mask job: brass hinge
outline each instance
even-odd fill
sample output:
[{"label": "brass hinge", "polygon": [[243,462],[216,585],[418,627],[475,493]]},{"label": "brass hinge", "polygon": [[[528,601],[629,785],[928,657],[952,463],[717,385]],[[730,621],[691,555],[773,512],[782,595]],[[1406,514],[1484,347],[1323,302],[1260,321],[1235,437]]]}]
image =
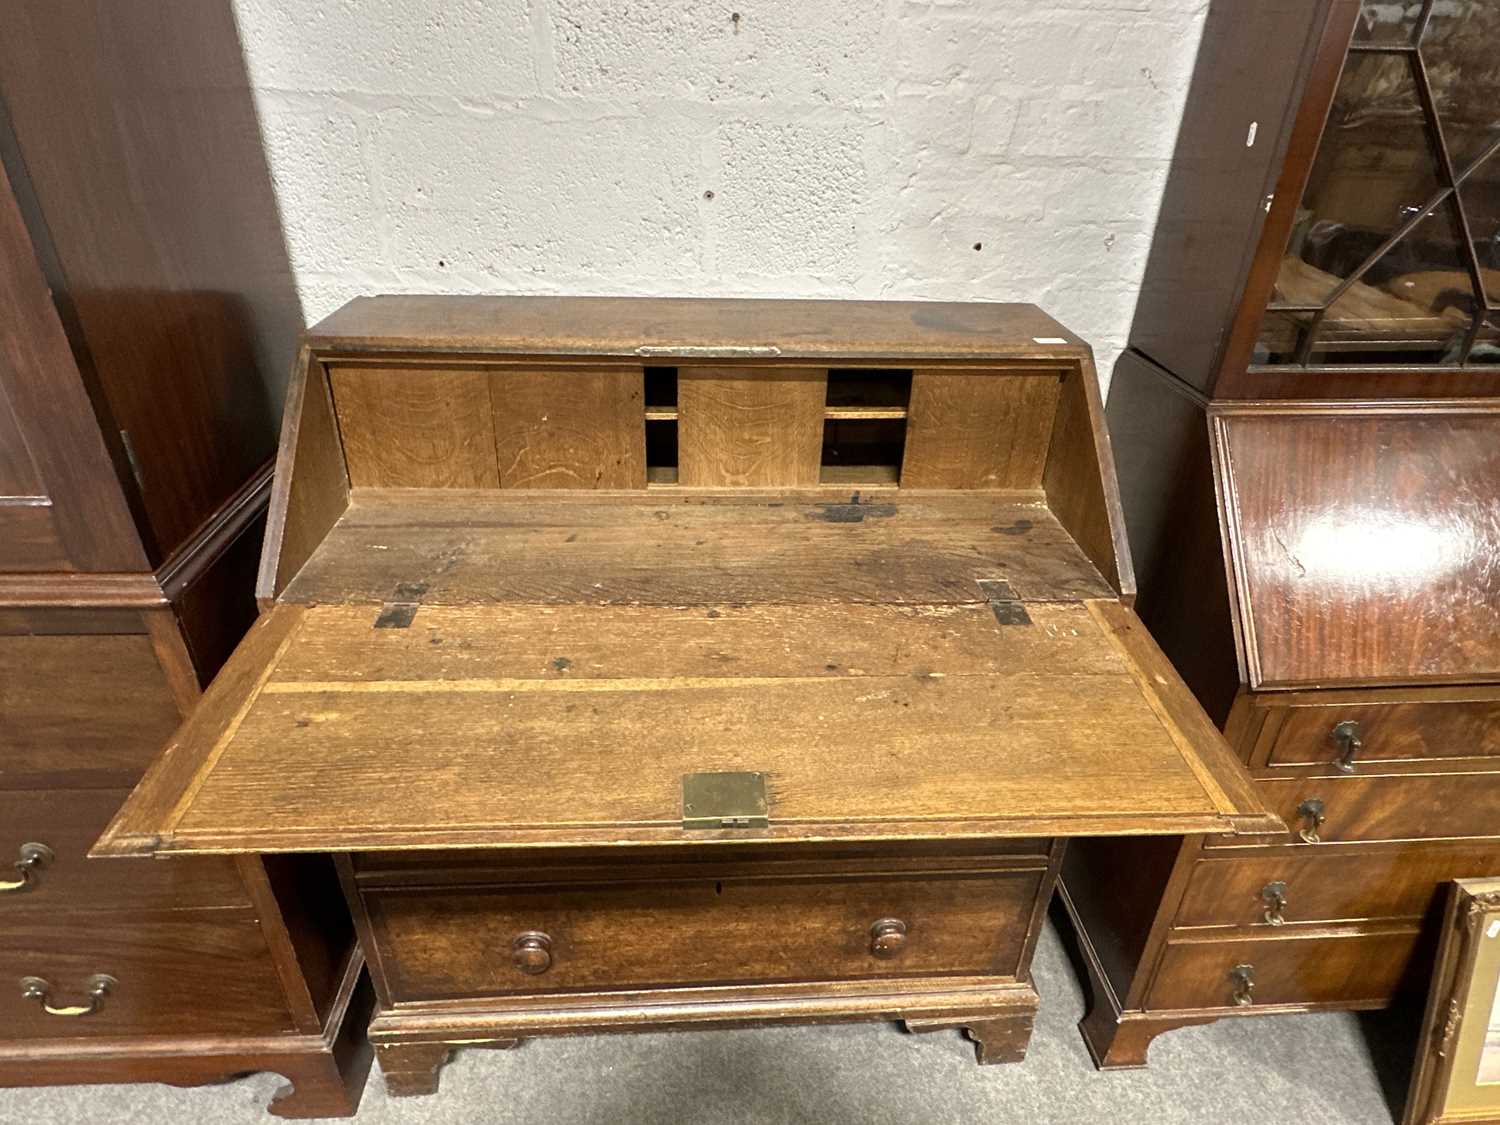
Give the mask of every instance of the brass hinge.
[{"label": "brass hinge", "polygon": [[683,804],[682,827],[686,829],[718,829],[763,828],[769,826],[767,793],[764,774],[757,772],[705,772],[684,775],[682,781]]}]

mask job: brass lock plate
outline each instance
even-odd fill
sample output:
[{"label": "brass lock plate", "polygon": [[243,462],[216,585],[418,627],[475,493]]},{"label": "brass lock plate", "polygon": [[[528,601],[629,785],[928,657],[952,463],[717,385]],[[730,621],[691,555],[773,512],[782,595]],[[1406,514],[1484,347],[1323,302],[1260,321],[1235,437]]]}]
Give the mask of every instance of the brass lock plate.
[{"label": "brass lock plate", "polygon": [[764,773],[756,772],[703,772],[684,775],[682,781],[683,804],[682,827],[688,829],[764,828],[769,826],[767,793]]}]

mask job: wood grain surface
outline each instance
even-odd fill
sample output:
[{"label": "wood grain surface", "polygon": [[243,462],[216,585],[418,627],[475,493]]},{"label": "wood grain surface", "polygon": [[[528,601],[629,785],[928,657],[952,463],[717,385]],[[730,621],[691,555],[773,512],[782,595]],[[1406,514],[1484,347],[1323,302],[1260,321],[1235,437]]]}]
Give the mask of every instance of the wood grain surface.
[{"label": "wood grain surface", "polygon": [[[657,643],[642,611],[599,607],[517,607],[500,614],[423,605],[405,630],[374,629],[375,606],[277,607],[227,680],[222,711],[207,707],[178,741],[184,756],[158,769],[193,771],[175,784],[143,785],[100,846],[107,851],[286,850],[798,839],[809,837],[917,838],[1204,830],[1260,814],[1259,804],[1228,799],[1217,761],[1203,759],[1162,700],[1142,684],[1120,644],[1087,605],[1038,605],[1031,624],[1002,624],[987,604],[909,608],[846,606],[838,633],[796,605],[658,610],[666,626]],[[772,826],[749,832],[697,832],[681,829],[681,777],[688,772],[755,769],[770,775]],[[344,677],[327,660],[361,629],[409,636],[377,643]],[[986,629],[996,644],[977,661],[971,651]]]},{"label": "wood grain surface", "polygon": [[1407,412],[1323,410],[1215,411],[1230,541],[1252,687],[1492,680],[1500,676],[1500,412],[1482,406]]},{"label": "wood grain surface", "polygon": [[1145,1006],[1149,1010],[1214,1009],[1242,1010],[1235,1004],[1231,970],[1240,965],[1253,966],[1255,986],[1251,1008],[1290,1004],[1300,1007],[1325,1004],[1383,1006],[1399,989],[1410,971],[1420,935],[1415,927],[1407,924],[1372,933],[1343,932],[1338,934],[1290,933],[1278,937],[1242,938],[1219,941],[1175,941],[1169,944],[1157,969]]},{"label": "wood grain surface", "polygon": [[[159,565],[269,457],[275,444],[275,417],[302,316],[233,13],[221,4],[170,0],[140,8],[26,1],[9,4],[0,49],[0,92],[15,148],[6,163],[24,169],[32,194],[31,232],[49,274],[48,318],[60,311],[93,401],[81,403],[68,430],[84,419],[114,445],[114,467],[131,492],[136,483],[118,440],[123,430],[143,483],[137,494],[152,565]],[[110,470],[86,475],[86,499],[101,546],[110,528],[103,512]],[[47,414],[61,414],[78,376],[58,368],[42,385]],[[18,320],[41,341],[52,329],[28,309]],[[70,475],[82,475],[90,452],[75,440]]]},{"label": "wood grain surface", "polygon": [[827,490],[821,494],[747,491],[716,494],[412,491],[354,493],[349,508],[283,595],[289,602],[385,601],[398,585],[423,587],[416,599],[428,604],[605,602],[665,605],[736,603],[882,602],[919,604],[982,601],[979,579],[1004,579],[1018,598],[1046,601],[1108,596],[1110,589],[1035,493],[939,494]]},{"label": "wood grain surface", "polygon": [[479,371],[404,371],[398,368],[335,367],[328,372],[351,487],[497,488],[498,484],[494,429],[492,423],[489,376]]},{"label": "wood grain surface", "polygon": [[562,376],[541,371],[518,370],[493,373],[488,378],[501,488],[576,489],[640,489],[646,484],[643,373],[640,367],[574,370]]},{"label": "wood grain surface", "polygon": [[65,1019],[45,1014],[37,1001],[10,1000],[6,1037],[46,1039],[60,1036],[94,1038],[114,1035],[271,1034],[292,1030],[279,985],[254,912],[247,909],[202,909],[153,912],[78,912],[8,921],[0,938],[0,973],[10,983],[24,976],[40,977],[50,984],[53,1005],[87,1004],[87,979],[95,973],[107,973],[118,981],[97,1012],[85,1018]]},{"label": "wood grain surface", "polygon": [[[106,444],[100,434],[87,389],[6,171],[0,168],[0,307],[7,311],[0,324],[0,412],[10,416],[0,427],[0,439],[9,445],[6,488],[25,488],[28,498],[47,501],[47,506],[7,505],[0,507],[0,570],[144,570],[149,565]],[[25,449],[15,448],[24,437]]]},{"label": "wood grain surface", "polygon": [[917,370],[912,377],[905,455],[900,472],[904,488],[980,488],[1023,489],[1040,487],[1056,414],[1059,385],[1058,372],[1006,372],[1004,379],[985,372],[958,373]]},{"label": "wood grain surface", "polygon": [[[1387,772],[1385,776],[1276,777],[1259,779],[1258,786],[1268,806],[1292,829],[1287,836],[1266,838],[1261,843],[1281,843],[1296,848],[1318,847],[1301,842],[1297,833],[1306,823],[1297,810],[1308,799],[1323,801],[1325,819],[1317,831],[1323,842],[1360,841],[1397,841],[1500,837],[1500,769],[1486,772],[1402,773]],[[1214,836],[1205,841],[1206,846],[1240,846],[1251,842],[1243,838]]]},{"label": "wood grain surface", "polygon": [[681,367],[678,374],[679,482],[688,487],[792,488],[814,486],[818,483],[823,434],[827,376],[825,369]]},{"label": "wood grain surface", "polygon": [[0,786],[15,788],[24,785],[124,786],[135,782],[182,718],[148,636],[142,635],[0,636],[0,717],[4,750],[0,757]]},{"label": "wood grain surface", "polygon": [[[777,880],[709,879],[666,884],[625,883],[573,888],[386,891],[364,895],[394,999],[401,1001],[599,988],[979,974],[1016,978],[1028,919],[1042,876],[1041,870],[1004,876]],[[517,934],[543,932],[550,938],[551,965],[533,976],[514,967],[509,951]],[[906,941],[896,956],[881,958],[871,954],[871,925],[882,918],[896,918],[906,925]]]},{"label": "wood grain surface", "polygon": [[88,861],[87,852],[130,792],[126,789],[32,789],[0,791],[0,824],[4,825],[0,866],[7,878],[14,878],[10,866],[17,858],[21,843],[38,842],[50,848],[55,858],[36,871],[27,890],[6,894],[3,901],[7,926],[28,918],[45,918],[87,909],[108,909],[137,912],[180,908],[246,906],[251,905],[231,860],[215,857],[192,858],[170,863],[109,863]]},{"label": "wood grain surface", "polygon": [[896,360],[907,358],[1053,358],[1074,362],[1087,349],[1077,337],[1034,305],[956,302],[503,296],[361,296],[310,329],[307,340],[319,349],[352,353],[425,349],[497,353],[638,356],[639,347],[657,349],[661,361],[691,357],[694,349],[756,349],[762,362],[771,347],[782,357]]},{"label": "wood grain surface", "polygon": [[350,486],[326,369],[311,358],[305,347],[300,354],[289,390],[268,513],[267,529],[256,586],[256,597],[264,604],[274,599],[313,553],[349,504]]},{"label": "wood grain surface", "polygon": [[[1298,694],[1298,704],[1276,709],[1276,718],[1281,718],[1268,751],[1268,766],[1327,765],[1339,757],[1343,749],[1330,738],[1333,728],[1342,723],[1356,723],[1361,744],[1351,763],[1355,772],[1370,771],[1373,763],[1500,757],[1500,687],[1459,689],[1419,689],[1407,693],[1410,698],[1392,697],[1392,692],[1369,692],[1361,701],[1348,701],[1346,696],[1326,697],[1309,706],[1306,695]],[[1440,696],[1446,690],[1450,698]]]},{"label": "wood grain surface", "polygon": [[1500,844],[1437,844],[1422,842],[1350,849],[1304,848],[1279,853],[1202,859],[1196,863],[1176,915],[1176,926],[1246,926],[1271,929],[1265,918],[1268,902],[1262,892],[1267,885],[1278,881],[1286,883],[1283,927],[1404,918],[1425,919],[1450,879],[1481,876],[1500,869]]}]

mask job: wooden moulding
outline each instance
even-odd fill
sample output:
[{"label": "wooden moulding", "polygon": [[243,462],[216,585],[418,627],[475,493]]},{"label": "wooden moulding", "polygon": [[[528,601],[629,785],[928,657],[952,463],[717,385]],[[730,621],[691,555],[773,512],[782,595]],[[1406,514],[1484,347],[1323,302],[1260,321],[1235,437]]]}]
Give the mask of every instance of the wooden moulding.
[{"label": "wooden moulding", "polygon": [[814,985],[736,986],[683,990],[657,990],[528,998],[503,1011],[492,1006],[380,1009],[370,1023],[369,1034],[393,1094],[429,1094],[437,1089],[438,1072],[455,1045],[510,1049],[523,1038],[680,1029],[727,1028],[900,1019],[911,1033],[963,1029],[974,1044],[977,1060],[984,1065],[1022,1060],[1040,1000],[1031,984],[982,978],[955,977],[932,981],[823,982]]},{"label": "wooden moulding", "polygon": [[216,564],[223,555],[265,511],[272,484],[272,466],[268,464],[255,474],[183,543],[155,572],[100,573],[94,572],[0,573],[0,606],[7,609],[62,610],[157,610],[181,603],[184,594]]}]

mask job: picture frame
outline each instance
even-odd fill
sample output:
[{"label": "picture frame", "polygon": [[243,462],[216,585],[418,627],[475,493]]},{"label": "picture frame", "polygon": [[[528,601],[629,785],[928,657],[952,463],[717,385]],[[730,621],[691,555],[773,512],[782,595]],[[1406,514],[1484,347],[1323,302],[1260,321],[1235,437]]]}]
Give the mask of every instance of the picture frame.
[{"label": "picture frame", "polygon": [[1439,952],[1422,1028],[1403,1125],[1500,1125],[1500,878],[1455,880],[1446,906]]}]

